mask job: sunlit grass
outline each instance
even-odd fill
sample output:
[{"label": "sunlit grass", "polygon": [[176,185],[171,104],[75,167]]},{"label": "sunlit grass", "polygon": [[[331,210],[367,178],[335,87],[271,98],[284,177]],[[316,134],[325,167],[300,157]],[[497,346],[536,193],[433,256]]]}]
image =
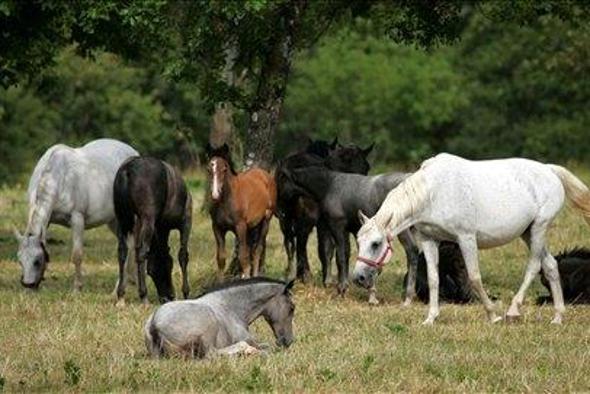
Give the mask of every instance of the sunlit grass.
[{"label": "sunlit grass", "polygon": [[[396,260],[387,267],[379,282],[378,289],[382,304],[376,307],[368,306],[365,291],[353,287],[345,300],[337,298],[334,289],[321,288],[317,271],[314,285],[296,285],[295,296],[297,306],[295,325],[297,340],[290,349],[259,357],[223,359],[200,362],[177,359],[153,360],[147,358],[141,327],[154,306],[146,308],[139,304],[135,287],[128,288],[126,309],[115,308],[111,294],[116,280],[116,239],[106,228],[88,231],[85,238],[84,287],[81,294],[72,294],[72,267],[68,260],[70,232],[59,227],[52,227],[50,250],[52,261],[41,291],[34,293],[22,290],[18,282],[20,269],[15,260],[16,242],[12,236],[11,225],[15,222],[22,230],[26,214],[24,188],[0,190],[0,387],[7,391],[280,391],[383,391],[585,391],[590,389],[590,308],[584,306],[568,307],[563,327],[551,326],[552,306],[534,306],[535,297],[545,291],[537,281],[528,293],[522,324],[487,324],[482,305],[457,306],[443,305],[439,321],[431,328],[419,326],[426,313],[426,306],[417,303],[406,309],[400,308],[401,282],[406,264],[396,244]],[[504,247],[481,252],[481,263],[484,286],[500,300],[504,311],[522,279],[527,256],[524,245],[518,241]],[[193,296],[215,278],[214,254],[215,247],[208,216],[199,210],[203,199],[203,178],[198,175],[191,175],[190,183],[195,203],[194,225],[191,240],[190,280]],[[589,245],[590,228],[572,211],[564,209],[550,232],[550,248],[554,252],[577,245]],[[268,243],[267,264],[269,276],[278,277],[283,273],[285,262],[278,223],[274,219]],[[256,322],[254,329],[261,341],[273,343],[272,335],[264,322]],[[315,271],[319,269],[314,240],[310,245],[310,258]],[[156,303],[155,290],[150,281],[149,294],[152,303]],[[175,280],[178,294],[180,280],[179,269],[175,267]],[[586,181],[590,181],[590,173],[575,169]],[[178,238],[175,233],[172,242],[175,254]]]}]

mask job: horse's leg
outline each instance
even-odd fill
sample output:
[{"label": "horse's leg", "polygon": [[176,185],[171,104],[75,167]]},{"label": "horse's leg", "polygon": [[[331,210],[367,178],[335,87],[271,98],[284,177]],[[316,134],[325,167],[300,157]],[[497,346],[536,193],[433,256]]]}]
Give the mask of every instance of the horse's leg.
[{"label": "horse's leg", "polygon": [[553,324],[562,324],[562,316],[565,311],[564,299],[558,267],[557,263],[554,257],[544,247],[544,255],[542,259],[542,268],[546,278],[549,282],[555,310],[555,315],[551,322]]},{"label": "horse's leg", "polygon": [[253,264],[253,276],[259,276],[260,268],[260,264],[262,256],[265,246],[265,242],[269,229],[270,219],[263,219],[258,230],[257,239],[253,246],[253,256],[252,260]]},{"label": "horse's leg", "polygon": [[287,281],[293,280],[296,276],[295,263],[294,256],[295,258],[295,237],[293,228],[293,224],[290,218],[284,218],[279,220],[280,227],[283,234],[283,244],[285,251],[287,255],[287,267],[285,273],[285,277]]},{"label": "horse's leg", "polygon": [[425,257],[427,265],[427,272],[429,292],[429,308],[427,317],[422,324],[425,325],[432,325],[438,316],[440,311],[439,306],[439,284],[438,261],[439,259],[438,244],[435,240],[420,237],[419,241]]},{"label": "horse's leg", "polygon": [[217,278],[218,282],[223,281],[226,260],[225,239],[226,232],[214,224],[213,225],[213,230],[216,242],[217,249],[216,253],[217,267],[218,265]]},{"label": "horse's leg", "polygon": [[299,222],[296,225],[296,240],[297,262],[297,278],[305,283],[310,277],[309,266],[307,252],[307,245],[310,234],[313,228],[304,218],[301,218]]},{"label": "horse's leg", "polygon": [[331,282],[331,270],[332,260],[334,253],[334,244],[332,236],[329,230],[323,222],[319,220],[316,227],[318,242],[318,255],[321,263],[322,273],[322,282],[325,287],[329,286]]},{"label": "horse's leg", "polygon": [[[127,253],[127,258],[125,262],[126,272],[125,278],[126,282],[125,286],[130,282],[133,286],[137,284],[137,271],[135,261],[131,253]],[[118,222],[115,220],[108,223],[109,228],[117,238],[119,237],[118,232]],[[129,252],[129,250],[133,251],[133,237],[126,237],[127,241],[127,246]],[[115,295],[117,291],[118,283],[117,283],[114,290]]]},{"label": "horse's leg", "polygon": [[81,268],[83,252],[83,243],[84,221],[84,216],[78,212],[73,212],[71,215],[71,219],[70,223],[72,231],[72,252],[71,259],[75,267],[74,280],[74,292],[80,292],[82,285],[82,270]]},{"label": "horse's leg", "polygon": [[483,286],[479,267],[477,242],[474,235],[470,235],[468,236],[460,236],[458,239],[458,243],[464,260],[467,273],[471,287],[483,304],[489,318],[492,323],[495,323],[503,319],[496,314],[494,305],[488,296]]},{"label": "horse's leg", "polygon": [[236,225],[236,235],[238,240],[239,246],[239,260],[241,267],[242,271],[241,276],[243,278],[249,278],[251,273],[250,270],[249,251],[248,238],[247,236],[248,232],[247,223],[244,221],[242,221]]},{"label": "horse's leg", "polygon": [[406,230],[399,234],[398,238],[404,249],[407,261],[407,277],[405,293],[405,298],[402,306],[406,307],[411,304],[416,295],[416,283],[417,269],[419,257],[419,251],[416,246],[409,230]]},{"label": "horse's leg", "polygon": [[[512,320],[518,319],[520,315],[519,309],[523,302],[526,291],[541,269],[541,263],[546,267],[545,273],[550,272],[554,275],[553,269],[554,260],[550,261],[546,258],[547,252],[545,245],[545,235],[547,224],[543,223],[541,224],[533,223],[528,231],[522,237],[530,250],[530,256],[523,282],[516,295],[514,296],[507,313],[507,319]],[[561,322],[561,316],[564,310],[563,297],[559,280],[559,273],[556,274],[558,284],[554,281],[551,287],[553,297],[553,289],[559,293],[557,301],[554,297],[556,312],[554,320],[556,324]],[[556,279],[555,276],[551,279]]]},{"label": "horse's leg", "polygon": [[119,278],[117,282],[116,291],[117,305],[120,306],[124,305],[124,299],[126,284],[126,276],[125,267],[127,263],[128,257],[128,252],[127,235],[119,227],[117,231],[118,245],[118,252],[119,274]]},{"label": "horse's leg", "polygon": [[178,254],[178,259],[182,273],[182,290],[184,298],[187,299],[190,291],[188,280],[188,263],[189,259],[188,250],[188,244],[192,226],[192,199],[189,197],[186,204],[183,223],[179,231],[180,233],[180,246]]},{"label": "horse's leg", "polygon": [[350,245],[347,232],[344,223],[340,222],[330,224],[330,228],[336,244],[336,257],[338,268],[338,284],[337,286],[338,294],[344,297],[348,286],[348,269],[350,253]]},{"label": "horse's leg", "polygon": [[155,229],[155,225],[153,217],[141,217],[136,224],[135,233],[135,245],[138,280],[138,292],[140,300],[144,304],[148,304],[146,281],[146,262],[154,234]]},{"label": "horse's leg", "polygon": [[260,353],[260,349],[250,344],[246,341],[243,340],[236,343],[226,347],[219,349],[215,352],[218,355],[224,356],[247,355],[252,355]]}]

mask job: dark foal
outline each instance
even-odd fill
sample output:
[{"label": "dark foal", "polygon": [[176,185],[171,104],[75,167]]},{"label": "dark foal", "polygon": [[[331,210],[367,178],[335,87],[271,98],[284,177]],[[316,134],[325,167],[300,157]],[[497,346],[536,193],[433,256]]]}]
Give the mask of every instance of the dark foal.
[{"label": "dark foal", "polygon": [[236,236],[239,249],[239,259],[243,277],[258,276],[262,268],[261,264],[264,260],[265,243],[270,223],[276,204],[276,189],[274,179],[268,172],[258,168],[254,168],[241,173],[236,173],[231,162],[228,145],[224,144],[221,148],[214,149],[208,144],[207,152],[210,159],[208,168],[211,181],[211,199],[210,214],[217,247],[218,280],[222,280],[225,268],[225,236],[228,231],[233,232]]},{"label": "dark foal", "polygon": [[[368,154],[373,150],[373,144],[364,150],[356,145],[342,146],[335,139],[331,144],[321,140],[313,141],[309,140],[308,145],[305,151],[293,154],[280,162],[275,173],[278,194],[277,203],[277,213],[284,239],[284,246],[288,259],[288,265],[286,271],[286,277],[291,280],[296,277],[306,283],[311,275],[307,253],[307,241],[313,229],[317,225],[318,247],[325,251],[319,255],[327,257],[328,261],[322,261],[322,265],[330,265],[333,254],[333,243],[328,229],[320,220],[320,212],[318,204],[312,199],[301,195],[290,188],[289,183],[283,175],[283,170],[287,170],[312,165],[319,165],[338,171],[350,173],[367,174],[370,168],[367,158]],[[295,269],[294,259],[295,251],[297,256],[297,268]]]},{"label": "dark foal", "polygon": [[168,240],[170,231],[175,229],[180,232],[180,246],[178,258],[182,273],[182,290],[185,300],[189,295],[189,288],[187,272],[188,258],[188,243],[192,222],[192,200],[180,173],[175,168],[160,160],[148,157],[137,157],[126,161],[117,172],[114,185],[114,204],[118,225],[118,236],[119,280],[117,288],[118,303],[123,303],[126,283],[124,266],[128,251],[127,237],[133,230],[138,274],[138,284],[139,298],[143,303],[147,303],[146,273],[146,259],[148,273],[154,282],[161,303],[173,300],[175,296],[172,281],[172,258],[169,252]]},{"label": "dark foal", "polygon": [[[590,249],[578,247],[571,250],[562,252],[555,257],[558,267],[564,299],[568,303],[577,304],[590,303]],[[547,280],[543,271],[541,273],[541,283],[548,289],[550,289],[548,280]],[[539,297],[538,303],[552,302],[552,296],[545,296]]]},{"label": "dark foal", "polygon": [[[468,276],[463,258],[459,247],[456,243],[443,241],[439,246],[439,298],[447,302],[454,303],[466,303],[471,302],[474,298],[469,282]],[[427,303],[429,299],[429,292],[426,268],[426,261],[423,253],[420,252],[417,270],[416,285],[416,292],[418,299],[424,303]],[[403,289],[407,288],[408,273],[404,276]]]},{"label": "dark foal", "polygon": [[[289,182],[292,189],[315,200],[320,208],[321,219],[327,227],[336,246],[336,256],[338,271],[338,293],[344,295],[348,286],[348,272],[350,253],[349,233],[356,234],[361,225],[358,215],[359,210],[370,212],[370,216],[376,212],[389,192],[403,181],[410,174],[398,173],[393,173],[374,176],[367,176],[330,171],[323,166],[311,166],[284,171],[284,178]],[[405,250],[408,260],[409,283],[407,289],[406,304],[413,298],[415,285],[415,277],[418,255],[418,251],[412,241],[410,234],[406,231],[401,233],[399,238]],[[377,303],[375,288],[371,288],[369,298],[369,303]],[[325,251],[320,248],[320,258],[322,262],[328,261]],[[323,280],[327,279],[327,266],[323,264]]]}]

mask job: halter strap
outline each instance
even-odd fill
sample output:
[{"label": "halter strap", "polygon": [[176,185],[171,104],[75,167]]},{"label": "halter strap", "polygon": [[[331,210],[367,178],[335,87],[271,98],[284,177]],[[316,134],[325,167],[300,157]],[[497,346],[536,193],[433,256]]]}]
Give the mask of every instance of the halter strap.
[{"label": "halter strap", "polygon": [[357,258],[358,261],[360,261],[369,266],[377,269],[381,269],[386,263],[385,261],[389,253],[394,251],[391,246],[392,238],[388,235],[386,236],[387,244],[385,249],[381,255],[377,260],[373,260],[369,258],[363,257],[359,255]]}]

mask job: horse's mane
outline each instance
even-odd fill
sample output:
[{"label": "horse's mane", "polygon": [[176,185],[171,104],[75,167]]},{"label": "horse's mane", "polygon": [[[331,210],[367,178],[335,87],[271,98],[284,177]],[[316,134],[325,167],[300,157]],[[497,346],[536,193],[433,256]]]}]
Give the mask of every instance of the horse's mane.
[{"label": "horse's mane", "polygon": [[287,285],[287,283],[283,281],[275,279],[264,277],[254,277],[256,278],[240,279],[233,279],[207,288],[198,296],[195,298],[199,298],[204,296],[215,292],[232,288],[263,283],[278,284]]},{"label": "horse's mane", "polygon": [[590,249],[583,247],[577,246],[570,249],[566,249],[562,251],[557,255],[555,257],[556,260],[559,261],[566,258],[578,258],[590,260]]},{"label": "horse's mane", "polygon": [[[423,206],[429,195],[424,177],[424,172],[420,170],[411,175],[389,193],[380,208],[371,221],[382,231],[388,228],[393,229],[398,226],[406,219],[417,213]],[[362,226],[358,233],[359,236],[366,231],[365,226]]]}]

